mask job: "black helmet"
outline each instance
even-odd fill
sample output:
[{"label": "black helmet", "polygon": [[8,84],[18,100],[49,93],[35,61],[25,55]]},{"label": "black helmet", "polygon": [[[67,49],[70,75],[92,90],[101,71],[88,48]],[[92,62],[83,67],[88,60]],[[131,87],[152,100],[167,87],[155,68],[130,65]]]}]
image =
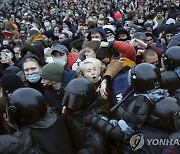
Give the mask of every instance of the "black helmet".
[{"label": "black helmet", "polygon": [[65,92],[62,104],[64,106],[66,106],[66,108],[71,110],[72,111],[78,111],[87,109],[96,99],[97,97],[96,91],[94,86],[91,82],[84,78],[76,78],[69,82],[69,83],[65,89]]},{"label": "black helmet", "polygon": [[176,99],[172,97],[165,97],[155,104],[154,109],[150,115],[151,119],[152,117],[152,121],[150,120],[149,122],[153,125],[158,126],[165,129],[175,130],[175,126],[174,115],[175,112],[179,112],[180,111],[180,107],[177,99]]},{"label": "black helmet", "polygon": [[174,70],[178,67],[180,66],[180,46],[175,46],[173,47],[172,47],[166,50],[165,55],[164,62],[166,66],[167,70]]},{"label": "black helmet", "polygon": [[47,110],[47,108],[45,100],[42,94],[38,91],[32,88],[20,88],[13,92],[10,98],[8,110],[12,118],[12,120],[14,120],[18,126],[23,126],[27,125],[32,124],[42,119],[46,116]]},{"label": "black helmet", "polygon": [[132,68],[130,72],[131,82],[131,84],[136,93],[146,93],[150,90],[152,90],[158,87],[159,86],[160,76],[160,70],[155,66],[151,64],[147,63],[141,63]]}]

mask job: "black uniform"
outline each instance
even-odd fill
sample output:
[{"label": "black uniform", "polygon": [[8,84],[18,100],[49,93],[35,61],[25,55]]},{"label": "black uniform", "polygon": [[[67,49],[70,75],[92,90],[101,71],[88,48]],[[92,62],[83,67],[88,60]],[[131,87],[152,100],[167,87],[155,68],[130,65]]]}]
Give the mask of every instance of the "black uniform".
[{"label": "black uniform", "polygon": [[64,114],[66,121],[73,145],[74,152],[80,154],[104,154],[108,153],[108,152],[106,144],[107,144],[105,136],[101,133],[93,129],[91,125],[88,124],[86,120],[89,115],[93,114],[97,114],[99,115],[104,113],[102,109],[97,107],[96,100],[97,96],[95,88],[93,84],[86,79],[84,78],[76,78],[78,79],[73,79],[66,87],[62,105],[66,107],[66,113]]},{"label": "black uniform", "polygon": [[13,93],[10,97],[10,102],[9,109],[11,117],[20,129],[20,131],[16,132],[14,135],[24,142],[24,147],[28,147],[32,153],[45,154],[61,154],[59,153],[68,154],[72,154],[72,151],[70,139],[68,134],[67,129],[62,118],[57,116],[54,112],[50,111],[47,111],[47,106],[44,98],[42,94],[38,91],[34,89],[30,88],[21,88],[13,92]]}]

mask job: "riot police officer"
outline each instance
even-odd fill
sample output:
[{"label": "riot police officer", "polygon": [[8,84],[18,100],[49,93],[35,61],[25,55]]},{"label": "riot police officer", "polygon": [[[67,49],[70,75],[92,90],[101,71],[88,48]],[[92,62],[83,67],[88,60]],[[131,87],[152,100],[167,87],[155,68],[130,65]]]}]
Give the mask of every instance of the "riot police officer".
[{"label": "riot police officer", "polygon": [[164,59],[164,63],[166,68],[166,71],[161,74],[161,87],[168,89],[169,92],[171,96],[175,96],[176,94],[178,100],[180,100],[178,92],[180,88],[180,47],[178,46],[172,46],[174,47],[170,47],[165,53]]},{"label": "riot police officer", "polygon": [[86,119],[89,115],[94,114],[105,117],[104,114],[105,114],[104,110],[100,108],[97,102],[97,94],[94,86],[91,82],[84,78],[79,78],[71,80],[65,89],[65,92],[62,104],[66,109],[64,115],[68,129],[70,133],[71,139],[73,143],[74,153],[83,154],[104,154],[108,153],[106,139],[101,133],[93,129],[86,121]]},{"label": "riot police officer", "polygon": [[[145,152],[153,153],[157,153],[157,154],[162,152],[163,146],[146,146],[147,142],[146,141],[145,146],[137,151],[133,151],[127,143],[132,135],[141,132],[144,136],[145,139],[150,138],[148,139],[155,138],[168,138],[168,133],[163,131],[163,129],[167,128],[165,129],[169,132],[177,131],[176,130],[173,118],[173,112],[177,112],[180,111],[180,106],[175,98],[169,97],[169,93],[165,90],[160,88],[160,84],[161,74],[159,69],[153,65],[145,63],[142,63],[132,68],[129,74],[129,79],[133,89],[134,89],[134,93],[125,98],[125,99],[111,109],[113,113],[113,118],[118,119],[115,121],[106,121],[101,118],[97,116],[92,116],[89,120],[89,122],[94,124],[93,126],[103,131],[103,132],[117,140],[126,141],[124,145],[124,149],[123,153],[141,153]],[[104,129],[101,126],[107,125]]]},{"label": "riot police officer", "polygon": [[13,122],[17,125],[21,132],[16,132],[15,135],[20,138],[21,138],[22,135],[21,131],[24,132],[24,143],[35,153],[42,153],[55,154],[64,153],[71,154],[71,146],[68,134],[66,128],[66,127],[61,117],[59,117],[54,113],[50,111],[47,110],[47,107],[46,102],[42,94],[38,91],[32,88],[21,88],[12,93],[10,97],[9,107],[8,108],[10,116]]}]

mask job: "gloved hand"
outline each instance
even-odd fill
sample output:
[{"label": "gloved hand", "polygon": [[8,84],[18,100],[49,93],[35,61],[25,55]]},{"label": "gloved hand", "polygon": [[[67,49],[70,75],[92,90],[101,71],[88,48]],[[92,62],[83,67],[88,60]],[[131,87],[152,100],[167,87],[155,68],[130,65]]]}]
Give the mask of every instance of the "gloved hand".
[{"label": "gloved hand", "polygon": [[0,153],[9,153],[7,154],[12,153],[19,153],[17,152],[21,149],[22,145],[17,137],[16,137],[12,135],[1,135],[0,138]]},{"label": "gloved hand", "polygon": [[118,123],[118,125],[121,129],[125,136],[125,138],[123,139],[127,140],[128,139],[133,135],[134,131],[131,127],[127,125],[127,123],[123,120],[119,120]]}]

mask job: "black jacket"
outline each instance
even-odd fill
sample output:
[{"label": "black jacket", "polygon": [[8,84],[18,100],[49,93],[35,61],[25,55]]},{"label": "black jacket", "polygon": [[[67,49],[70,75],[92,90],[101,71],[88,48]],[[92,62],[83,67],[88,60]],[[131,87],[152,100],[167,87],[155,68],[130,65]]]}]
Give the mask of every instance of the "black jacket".
[{"label": "black jacket", "polygon": [[[69,113],[65,114],[66,124],[67,124],[70,135],[72,141],[74,152],[76,154],[104,154],[108,153],[107,147],[109,147],[105,145],[107,144],[105,136],[101,135],[103,134],[93,129],[86,121],[87,116],[88,116],[94,113],[95,110],[93,109],[89,109],[91,110],[81,112],[80,114],[74,114],[74,115]],[[100,113],[95,112],[98,114],[102,113],[103,110],[101,108],[98,112]]]},{"label": "black jacket", "polygon": [[62,118],[63,117],[59,117],[54,113],[49,111],[46,117],[46,118],[30,126],[28,126],[30,129],[30,134],[32,141],[33,149],[34,151],[38,151],[39,153],[52,154],[72,154],[72,151],[70,139],[68,134],[67,129]]}]

